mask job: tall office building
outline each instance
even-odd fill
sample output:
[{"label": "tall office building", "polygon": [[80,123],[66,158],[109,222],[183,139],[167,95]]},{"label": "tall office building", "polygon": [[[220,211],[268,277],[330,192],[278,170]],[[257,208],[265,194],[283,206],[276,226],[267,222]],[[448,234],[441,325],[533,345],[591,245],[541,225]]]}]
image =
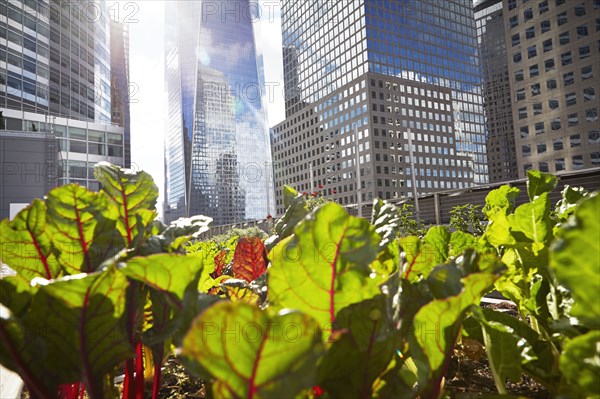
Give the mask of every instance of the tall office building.
[{"label": "tall office building", "polygon": [[600,122],[598,118],[600,87],[600,0],[546,0],[530,1],[504,0],[505,25],[514,125],[519,177],[524,177],[528,169],[537,169],[547,172],[572,171],[600,166]]},{"label": "tall office building", "polygon": [[128,25],[117,21],[110,21],[110,53],[111,67],[110,71],[111,81],[111,119],[113,123],[124,129],[124,159],[125,167],[129,168],[131,165],[130,137],[131,131],[130,102],[138,100],[134,98],[138,88],[135,83],[130,83],[129,54],[129,34]]},{"label": "tall office building", "polygon": [[483,91],[484,109],[486,117],[489,182],[498,182],[518,179],[517,157],[515,144],[508,60],[505,37],[505,20],[503,11],[502,0],[479,0],[474,7],[483,81]]},{"label": "tall office building", "polygon": [[[111,35],[108,9],[106,2],[65,2],[57,0],[17,1],[0,2],[0,152],[2,156],[2,182],[0,190],[0,218],[8,217],[11,212],[58,185],[74,182],[97,190],[98,185],[93,176],[93,165],[103,160],[124,166],[124,128],[111,124]],[[115,38],[117,42],[127,40],[123,38]]]},{"label": "tall office building", "polygon": [[286,97],[286,120],[272,129],[277,208],[279,214],[283,211],[282,186],[287,183],[302,191],[317,190],[343,204],[355,204],[375,198],[391,199],[471,186],[488,182],[484,119],[475,26],[471,0],[445,0],[401,1],[397,0],[328,2],[284,0],[282,5],[283,56]]},{"label": "tall office building", "polygon": [[256,53],[253,26],[257,21],[256,8],[249,0],[232,0],[222,2],[200,1],[180,1],[166,2],[165,80],[168,94],[165,153],[166,163],[164,220],[169,221],[179,217],[200,214],[212,217],[215,224],[227,224],[262,218],[274,211],[273,193],[269,170],[271,160],[265,109],[262,104],[260,70]]}]

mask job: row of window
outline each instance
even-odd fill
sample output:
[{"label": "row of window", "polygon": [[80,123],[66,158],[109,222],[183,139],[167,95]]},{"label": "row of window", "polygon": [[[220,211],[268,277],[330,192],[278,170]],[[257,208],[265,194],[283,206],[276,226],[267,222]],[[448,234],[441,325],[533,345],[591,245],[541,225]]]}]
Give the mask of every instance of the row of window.
[{"label": "row of window", "polygon": [[[569,136],[569,140],[570,148],[576,148],[581,146],[582,144],[581,134],[574,134]],[[588,141],[589,145],[600,144],[600,135],[597,129],[588,133]],[[552,140],[552,151],[560,151],[565,149],[564,142],[566,140],[561,137]],[[539,142],[533,147],[537,149],[537,154],[540,155],[545,153],[548,151],[547,142]],[[528,144],[521,146],[522,157],[527,157],[532,155],[532,145]]]},{"label": "row of window", "polygon": [[[534,134],[539,135],[546,133],[546,122],[542,121],[543,122],[536,122],[533,124],[534,128]],[[556,117],[551,120],[549,124],[551,131],[556,131],[562,129],[562,121],[560,117]],[[567,123],[568,127],[574,127],[578,125],[578,121],[577,114],[571,114],[568,116]],[[529,125],[519,127],[519,134],[522,139],[529,137],[530,132]],[[598,114],[596,108],[585,113],[589,116],[591,115],[593,117],[586,117],[586,121],[594,121],[594,122],[598,120]],[[594,131],[589,133],[591,135]]]},{"label": "row of window", "polygon": [[[535,164],[531,163],[524,164],[523,168],[525,175],[528,170],[535,169],[539,170],[543,172],[551,172],[549,166],[550,162],[546,161],[542,161]],[[575,155],[570,157],[571,165],[571,170],[580,170],[584,169],[584,155]],[[558,158],[553,161],[554,168],[553,172],[566,171],[566,163],[565,158]],[[596,167],[600,166],[600,152],[592,152],[590,155],[590,167]]]}]

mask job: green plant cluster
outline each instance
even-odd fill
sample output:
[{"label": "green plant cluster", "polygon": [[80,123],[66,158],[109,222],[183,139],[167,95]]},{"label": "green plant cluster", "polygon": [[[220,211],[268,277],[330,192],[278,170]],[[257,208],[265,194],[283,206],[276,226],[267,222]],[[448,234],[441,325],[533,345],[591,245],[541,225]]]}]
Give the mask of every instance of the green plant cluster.
[{"label": "green plant cluster", "polygon": [[[134,173],[106,164],[96,165],[96,176],[104,188],[96,194],[73,184],[52,190],[44,201],[36,200],[12,221],[1,221],[2,261],[18,272],[16,276],[0,279],[0,336],[0,363],[20,374],[34,398],[76,397],[85,390],[91,398],[117,397],[112,379],[118,370],[126,370],[122,396],[127,399],[144,397],[144,378],[152,379],[152,397],[158,397],[161,364],[172,349],[189,372],[204,379],[214,398],[347,398],[435,398],[444,396],[444,379],[457,343],[464,337],[479,341],[485,350],[499,394],[508,394],[506,380],[518,381],[525,372],[545,386],[553,396],[597,397],[600,376],[600,196],[567,186],[553,209],[547,195],[556,187],[556,177],[538,172],[529,172],[528,202],[515,208],[518,189],[504,186],[489,193],[483,211],[489,222],[480,233],[434,225],[421,235],[406,235],[406,211],[376,199],[371,222],[348,215],[342,207],[329,201],[312,209],[306,197],[287,187],[283,190],[287,211],[275,224],[272,235],[265,239],[257,234],[228,235],[207,242],[195,239],[209,228],[210,218],[182,219],[166,227],[155,219],[157,188],[145,172]],[[495,289],[518,306],[519,318],[479,306],[482,296]]]}]

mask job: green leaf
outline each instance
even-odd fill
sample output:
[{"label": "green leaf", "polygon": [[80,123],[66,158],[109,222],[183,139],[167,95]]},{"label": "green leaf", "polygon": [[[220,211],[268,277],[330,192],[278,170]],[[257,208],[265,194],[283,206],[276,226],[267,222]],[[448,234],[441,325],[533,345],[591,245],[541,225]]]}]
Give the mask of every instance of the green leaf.
[{"label": "green leaf", "polygon": [[182,356],[198,363],[218,380],[217,387],[212,393],[217,397],[240,398],[282,398],[295,397],[303,390],[311,388],[314,384],[317,361],[322,352],[321,333],[314,320],[307,316],[297,312],[279,313],[270,319],[267,313],[253,306],[241,303],[219,302],[210,307],[195,320],[183,341]]},{"label": "green leaf", "polygon": [[565,221],[573,213],[576,208],[576,205],[585,198],[589,197],[590,193],[586,189],[582,187],[572,187],[566,184],[561,194],[561,200],[559,200],[555,207],[555,212],[557,216],[560,221]]},{"label": "green leaf", "polygon": [[395,353],[397,338],[386,315],[385,298],[382,294],[373,298],[347,307],[340,312],[335,324],[338,331],[342,331],[342,335],[333,344],[326,354],[319,366],[318,373],[318,385],[325,389],[332,397],[372,397],[373,384],[376,379],[387,367]]},{"label": "green leaf", "polygon": [[97,193],[89,191],[85,188],[75,184],[69,184],[52,190],[48,193],[46,202],[48,222],[52,224],[54,233],[52,237],[53,245],[59,252],[58,259],[61,265],[69,274],[88,273],[96,271],[102,262],[115,254],[124,247],[123,241],[115,229],[117,214],[108,198],[103,192]]},{"label": "green leaf", "polygon": [[199,273],[202,267],[202,257],[195,255],[158,254],[145,257],[136,257],[129,260],[126,266],[119,270],[128,277],[141,282],[153,289],[163,293],[166,297],[172,306],[181,310],[184,294],[194,276]]},{"label": "green leaf", "polygon": [[0,256],[0,263],[5,263],[26,279],[30,280],[36,277],[51,279],[58,277],[63,273],[53,252],[51,232],[51,228],[48,224],[46,214],[46,206],[44,202],[35,198],[30,205],[18,213],[12,222],[5,218],[0,224],[1,249]]},{"label": "green leaf", "polygon": [[541,172],[537,170],[528,170],[527,173],[528,177],[527,186],[527,190],[529,198],[532,201],[538,197],[545,193],[549,193],[555,188],[557,183],[557,179],[554,175],[547,173]]},{"label": "green leaf", "polygon": [[283,192],[284,196],[284,205],[286,209],[285,213],[276,223],[274,227],[275,234],[265,241],[265,246],[268,252],[279,242],[292,234],[296,226],[301,220],[305,218],[309,211],[305,198],[292,188],[288,186],[284,186]]},{"label": "green leaf", "polygon": [[0,279],[0,303],[8,308],[11,312],[17,316],[21,316],[28,308],[37,289],[36,287],[31,287],[28,281],[24,278],[18,275],[14,276],[5,276]]},{"label": "green leaf", "polygon": [[542,193],[529,203],[524,204],[518,207],[513,214],[508,216],[508,222],[510,226],[510,230],[514,237],[519,241],[525,241],[529,240],[536,243],[545,243],[551,238],[552,228],[552,223],[550,219],[550,204],[547,193]]},{"label": "green leaf", "polygon": [[579,391],[587,397],[592,397],[596,398],[600,396],[598,388],[600,385],[600,331],[594,330],[570,340],[566,344],[560,358],[560,368],[566,378],[577,387]]},{"label": "green leaf", "polygon": [[484,322],[482,326],[484,337],[486,352],[498,391],[503,394],[507,393],[505,385],[506,379],[510,379],[512,382],[517,383],[521,380],[521,352],[518,346],[518,339],[513,335],[511,330],[502,324],[493,322]]},{"label": "green leaf", "polygon": [[600,255],[600,196],[596,195],[591,198],[583,201],[579,206],[570,221],[559,230],[559,239],[555,241],[551,248],[550,259],[550,267],[559,282],[570,290],[575,302],[571,311],[572,316],[579,318],[585,325],[591,328],[600,328]]},{"label": "green leaf", "polygon": [[269,303],[276,306],[298,309],[315,318],[321,326],[331,325],[339,311],[348,305],[370,298],[379,293],[376,280],[369,277],[371,271],[368,265],[376,258],[380,239],[372,226],[364,219],[349,216],[341,206],[334,203],[328,203],[317,209],[316,212],[297,226],[293,237],[289,237],[277,245],[270,253],[271,265],[269,272]]},{"label": "green leaf", "polygon": [[405,253],[407,263],[403,267],[403,278],[414,281],[421,276],[426,277],[435,266],[443,263],[448,259],[449,253],[451,236],[446,227],[440,226],[436,226],[429,229],[422,242],[416,237],[412,236],[402,237],[400,240],[400,244]]},{"label": "green leaf", "polygon": [[515,187],[511,187],[507,185],[504,185],[499,188],[489,192],[486,197],[486,204],[482,210],[488,219],[488,220],[492,220],[497,213],[502,213],[507,216],[515,207],[515,201],[521,191]]},{"label": "green leaf", "polygon": [[221,289],[224,291],[227,298],[233,302],[242,302],[256,306],[261,306],[261,299],[260,295],[251,288],[246,281],[237,279],[228,279],[228,280],[220,284]]},{"label": "green leaf", "polygon": [[124,328],[125,294],[128,284],[125,276],[114,268],[110,268],[101,274],[69,276],[52,282],[40,287],[27,313],[22,320],[25,331],[39,332],[30,339],[39,342],[42,350],[30,361],[43,365],[42,372],[54,375],[57,383],[70,383],[74,381],[85,381],[88,393],[94,398],[103,398],[105,374],[112,371],[114,367],[132,354],[132,349],[129,344]]},{"label": "green leaf", "polygon": [[117,223],[117,228],[125,240],[128,246],[132,244],[135,237],[138,233],[139,229],[137,216],[140,216],[145,227],[155,218],[155,207],[158,196],[158,189],[150,175],[142,171],[136,172],[126,169],[122,169],[115,165],[109,164],[105,162],[100,162],[94,166],[94,173],[95,177],[102,185],[102,190],[108,194],[116,204],[119,215]]},{"label": "green leaf", "polygon": [[371,224],[375,227],[375,231],[382,237],[380,244],[380,248],[383,250],[398,237],[401,224],[399,209],[394,205],[386,202],[380,199],[375,199],[373,205],[372,217]]},{"label": "green leaf", "polygon": [[495,274],[475,273],[467,276],[462,279],[463,290],[457,295],[442,299],[436,299],[422,307],[415,316],[415,333],[417,340],[428,358],[429,365],[432,371],[438,370],[450,354],[458,332],[458,327],[464,313],[470,306],[479,304],[482,295],[489,291],[497,277]]}]

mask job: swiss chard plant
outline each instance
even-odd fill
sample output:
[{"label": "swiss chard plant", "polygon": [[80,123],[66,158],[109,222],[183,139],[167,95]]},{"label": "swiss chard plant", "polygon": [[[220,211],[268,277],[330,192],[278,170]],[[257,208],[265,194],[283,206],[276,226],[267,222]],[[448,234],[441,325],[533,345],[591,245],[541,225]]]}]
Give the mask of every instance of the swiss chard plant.
[{"label": "swiss chard plant", "polygon": [[[165,225],[155,219],[156,186],[145,172],[135,173],[102,163],[95,170],[103,189],[96,194],[76,185],[61,186],[1,224],[2,260],[18,274],[0,279],[1,331],[0,363],[20,374],[33,398],[75,398],[86,392],[92,399],[121,396],[125,398],[159,397],[162,364],[168,356],[177,356],[190,373],[200,377],[215,398],[325,397],[434,398],[444,396],[445,380],[455,348],[463,340],[477,341],[484,348],[499,394],[509,394],[506,380],[518,381],[526,372],[557,396],[590,397],[600,385],[600,329],[599,196],[567,187],[560,202],[553,208],[547,197],[557,180],[548,174],[530,172],[527,203],[515,208],[517,190],[506,185],[489,193],[483,211],[489,222],[482,232],[436,226],[419,235],[408,234],[405,212],[383,201],[374,202],[372,222],[349,215],[340,205],[325,201],[315,207],[291,188],[285,188],[286,213],[275,224],[270,236],[237,232],[202,242],[198,237],[209,228],[210,218],[199,216]],[[481,297],[495,289],[517,305],[519,317],[480,307]],[[113,384],[116,374],[125,374],[120,391]]]}]

